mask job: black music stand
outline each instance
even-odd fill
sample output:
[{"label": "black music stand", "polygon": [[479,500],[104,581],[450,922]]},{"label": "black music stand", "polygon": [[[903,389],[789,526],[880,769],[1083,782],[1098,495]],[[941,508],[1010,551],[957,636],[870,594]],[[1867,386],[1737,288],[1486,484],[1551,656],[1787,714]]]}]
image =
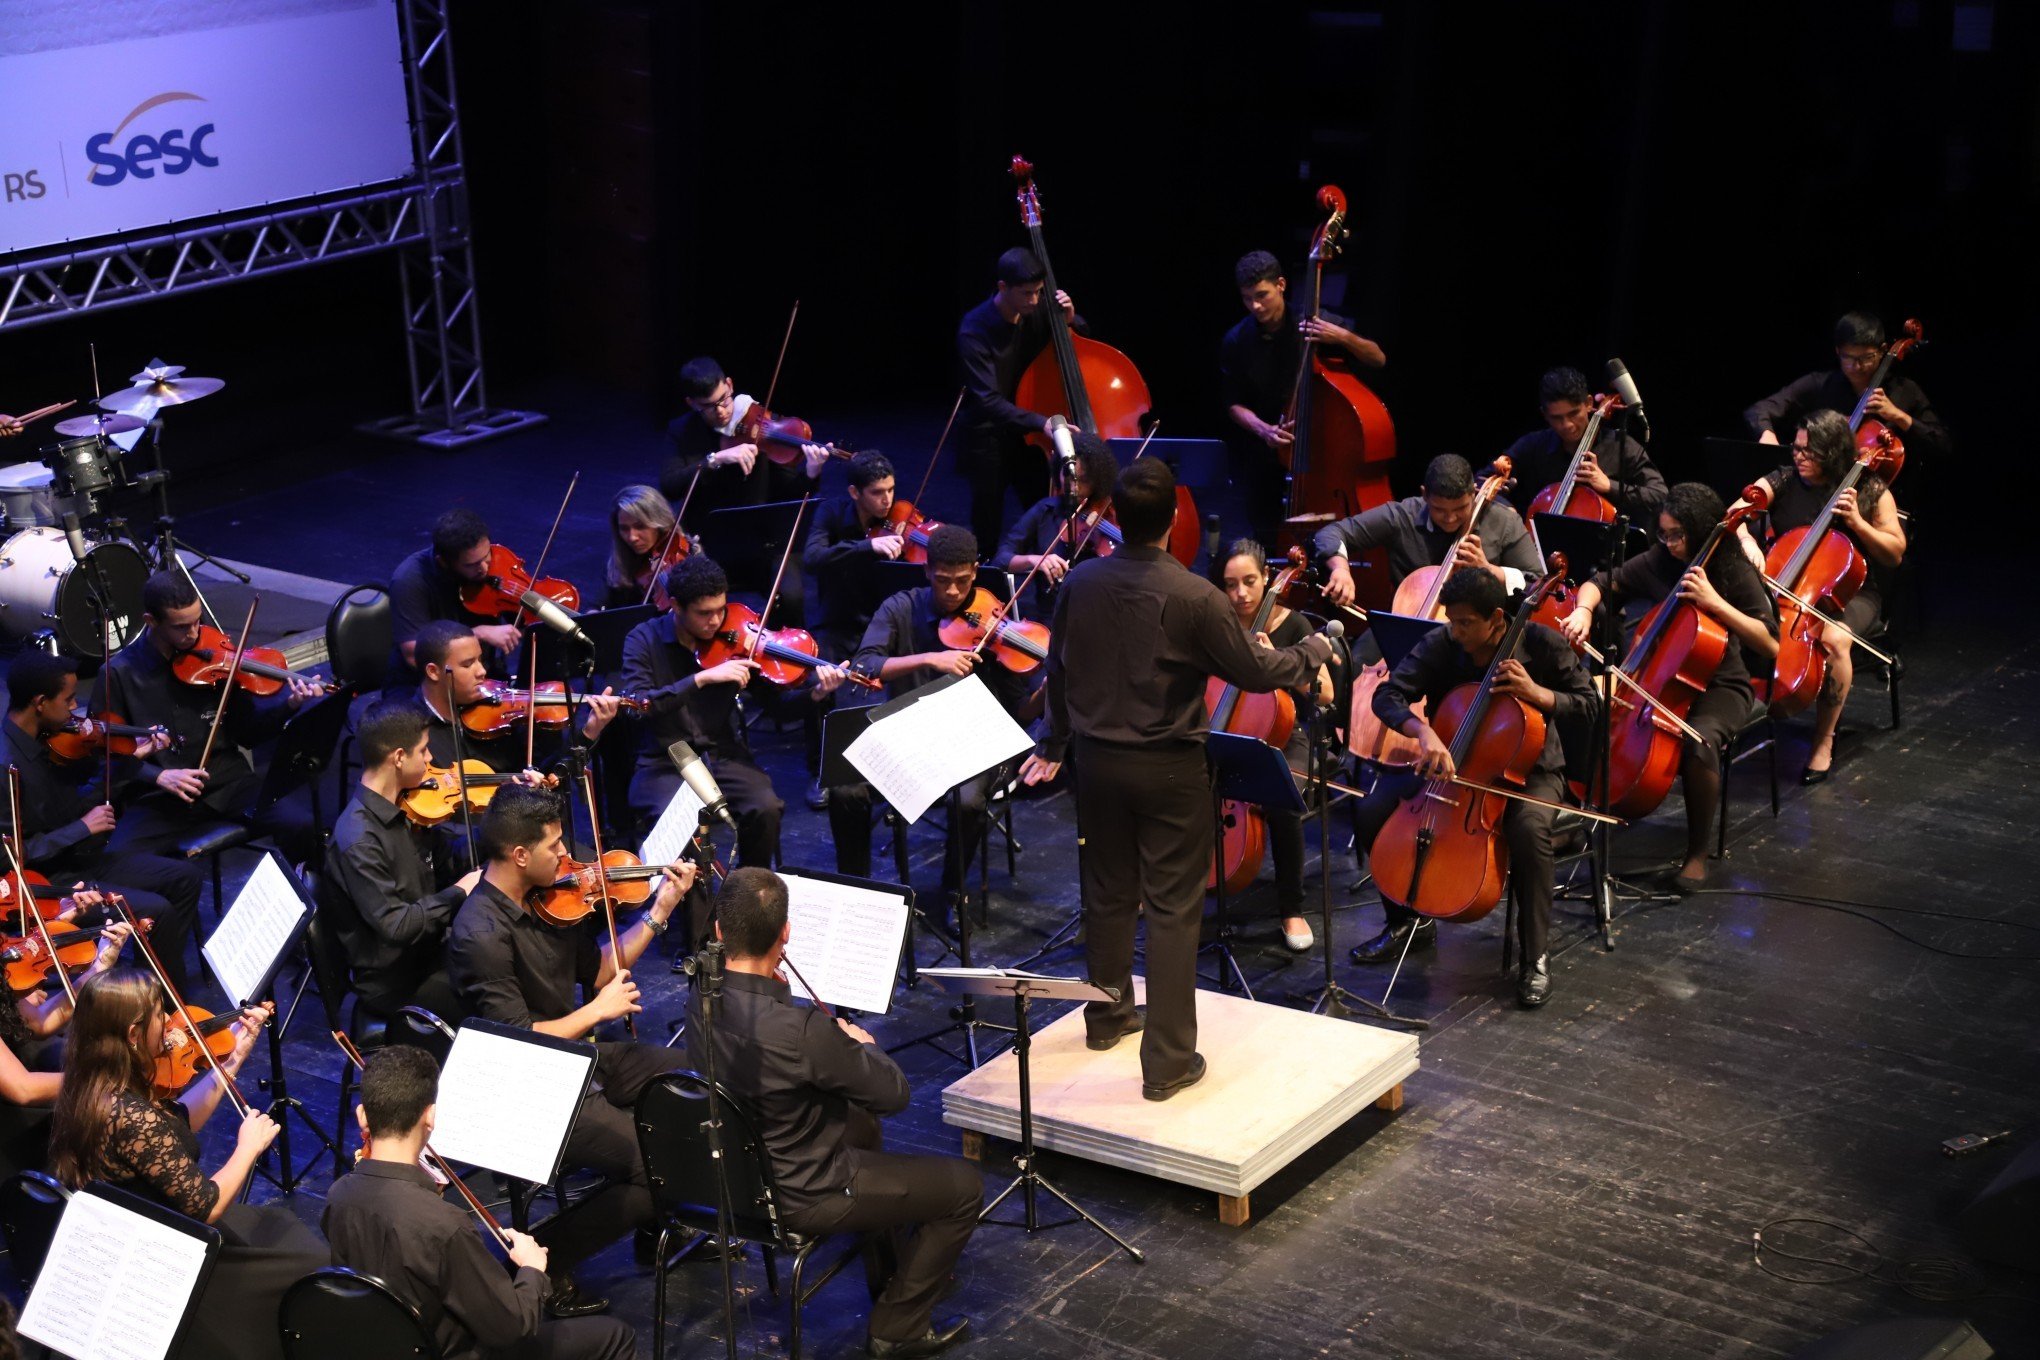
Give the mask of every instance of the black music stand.
[{"label": "black music stand", "polygon": [[1709,437],[1702,440],[1701,461],[1704,480],[1728,501],[1737,499],[1744,488],[1760,480],[1767,474],[1791,463],[1791,449],[1785,445],[1763,443],[1755,440]]},{"label": "black music stand", "polygon": [[1179,483],[1193,488],[1214,489],[1225,487],[1230,481],[1230,462],[1227,443],[1221,439],[1191,438],[1165,438],[1158,436],[1150,439],[1128,437],[1107,439],[1107,443],[1123,468],[1145,449],[1145,456],[1158,457],[1173,470]]},{"label": "black music stand", "polygon": [[1210,777],[1213,832],[1213,880],[1216,902],[1213,938],[1199,947],[1199,954],[1209,951],[1218,954],[1217,982],[1222,990],[1231,991],[1231,979],[1236,977],[1241,991],[1250,1002],[1254,996],[1232,948],[1232,933],[1227,892],[1221,865],[1224,830],[1224,803],[1230,800],[1254,805],[1268,811],[1290,812],[1301,815],[1308,810],[1283,751],[1251,736],[1215,731],[1207,734],[1206,749]]},{"label": "black music stand", "polygon": [[[578,614],[574,617],[592,646],[592,675],[615,678],[621,671],[624,641],[631,629],[663,613],[657,606],[645,604],[624,606]],[[561,661],[576,654],[585,662],[589,660],[589,646],[571,646],[566,648],[541,648],[541,660],[551,659],[553,665],[541,665],[539,679],[568,679],[569,670]]]},{"label": "black music stand", "polygon": [[1375,638],[1383,662],[1392,673],[1407,655],[1431,634],[1445,627],[1441,621],[1395,614],[1385,611],[1371,611],[1368,616],[1370,634]]},{"label": "black music stand", "polygon": [[348,719],[354,695],[345,689],[325,696],[292,716],[276,739],[269,764],[252,809],[255,813],[265,812],[303,787],[309,787],[314,827],[327,828],[319,797],[319,777],[330,763]]},{"label": "black music stand", "polygon": [[1530,528],[1540,559],[1548,564],[1554,552],[1564,554],[1566,567],[1564,579],[1567,585],[1575,586],[1591,577],[1597,570],[1619,566],[1619,556],[1628,523],[1621,518],[1608,522],[1547,512],[1533,516]]},{"label": "black music stand", "polygon": [[[733,586],[754,567],[764,566],[765,585],[769,585],[771,575],[796,528],[805,500],[793,500],[718,509],[703,518],[699,532],[703,552],[731,572]],[[788,557],[788,575],[800,571],[798,552]]]},{"label": "black music stand", "polygon": [[[1020,1149],[1013,1159],[1019,1175],[981,1210],[978,1221],[984,1225],[1021,1227],[1028,1233],[1082,1221],[1099,1231],[1134,1259],[1143,1263],[1146,1256],[1041,1176],[1035,1165],[1037,1156],[1032,1122],[1029,1015],[1031,999],[1112,1002],[1120,999],[1118,990],[1071,978],[1054,978],[1016,972],[972,974],[930,969],[925,972],[950,991],[963,995],[968,1006],[974,996],[1012,996],[1015,1008],[1014,1029],[1020,1103]],[[1073,1211],[1077,1218],[1044,1225],[1038,1221],[1037,1190],[1044,1190]],[[990,1219],[989,1215],[1017,1189],[1023,1192],[1025,1215],[1022,1223]]]}]

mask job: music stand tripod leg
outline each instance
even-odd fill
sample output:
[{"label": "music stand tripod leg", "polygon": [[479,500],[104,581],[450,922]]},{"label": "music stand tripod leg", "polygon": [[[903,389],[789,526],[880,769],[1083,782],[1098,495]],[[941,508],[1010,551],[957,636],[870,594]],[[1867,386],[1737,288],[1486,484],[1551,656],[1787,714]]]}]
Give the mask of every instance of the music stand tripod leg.
[{"label": "music stand tripod leg", "polygon": [[1255,1000],[1246,976],[1231,945],[1232,941],[1228,896],[1224,880],[1222,853],[1224,837],[1224,802],[1215,777],[1212,783],[1212,804],[1213,846],[1212,875],[1215,892],[1214,930],[1212,939],[1200,946],[1198,953],[1215,952],[1217,956],[1217,981],[1221,990],[1231,991],[1234,979],[1238,982],[1239,990],[1249,1001]]},{"label": "music stand tripod leg", "polygon": [[[260,1085],[270,1095],[269,1112],[278,1119],[279,1130],[275,1145],[280,1173],[271,1173],[266,1169],[267,1153],[258,1167],[284,1194],[292,1194],[323,1161],[339,1156],[341,1150],[299,1100],[289,1095],[282,1052],[282,1036],[303,998],[311,980],[312,972],[307,958],[303,972],[289,1006],[275,1022],[267,1026],[271,1075],[261,1079]],[[290,1117],[293,1113],[303,1122],[320,1145],[301,1169],[293,1165],[290,1143]]]}]

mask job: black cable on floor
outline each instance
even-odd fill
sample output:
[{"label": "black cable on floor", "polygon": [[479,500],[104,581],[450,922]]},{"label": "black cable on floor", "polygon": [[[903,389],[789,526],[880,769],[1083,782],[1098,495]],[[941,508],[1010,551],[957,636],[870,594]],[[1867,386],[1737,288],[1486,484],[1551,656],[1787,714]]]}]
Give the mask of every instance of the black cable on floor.
[{"label": "black cable on floor", "polygon": [[[1840,1284],[1860,1279],[1895,1288],[1915,1298],[1932,1303],[1963,1303],[1989,1299],[2020,1299],[2019,1295],[1991,1291],[1982,1273],[1964,1261],[1946,1256],[1918,1257],[1890,1267],[1883,1253],[1862,1234],[1835,1221],[1805,1216],[1786,1216],[1764,1223],[1752,1235],[1753,1262],[1766,1274],[1791,1283],[1825,1285]],[[1825,1228],[1843,1240],[1832,1245],[1867,1259],[1866,1264],[1838,1255],[1816,1255],[1795,1251],[1765,1240],[1765,1234],[1787,1226]],[[1766,1256],[1808,1268],[1797,1274],[1776,1267]]]},{"label": "black cable on floor", "polygon": [[1741,897],[1775,901],[1833,911],[1872,923],[1917,947],[1948,957],[1981,961],[2040,962],[2040,953],[1971,952],[1948,949],[1910,934],[1870,912],[1885,912],[1957,921],[1967,924],[2040,931],[2040,927],[2031,924],[1928,909],[1903,907],[1771,890],[1723,888],[1699,890],[1692,897]]}]

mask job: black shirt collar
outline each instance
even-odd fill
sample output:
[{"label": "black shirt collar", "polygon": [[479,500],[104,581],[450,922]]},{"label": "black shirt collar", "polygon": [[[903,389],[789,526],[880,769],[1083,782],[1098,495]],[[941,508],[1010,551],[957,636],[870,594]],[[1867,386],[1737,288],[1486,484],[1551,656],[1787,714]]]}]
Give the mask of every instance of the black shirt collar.
[{"label": "black shirt collar", "polygon": [[431,1176],[415,1163],[399,1163],[364,1157],[354,1165],[353,1174],[370,1176],[414,1185],[438,1194],[438,1186]]},{"label": "black shirt collar", "polygon": [[770,977],[727,969],[724,974],[724,987],[773,999],[790,1005],[792,998],[791,989],[789,983]]},{"label": "black shirt collar", "polygon": [[403,819],[404,814],[397,805],[366,785],[357,785],[356,798],[366,814],[385,826],[391,825]]}]

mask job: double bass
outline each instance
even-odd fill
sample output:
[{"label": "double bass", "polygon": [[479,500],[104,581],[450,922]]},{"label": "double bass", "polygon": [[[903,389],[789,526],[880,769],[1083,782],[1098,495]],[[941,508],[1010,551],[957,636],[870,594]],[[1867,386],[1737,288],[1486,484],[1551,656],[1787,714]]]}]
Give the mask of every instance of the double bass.
[{"label": "double bass", "polygon": [[[1385,504],[1391,499],[1388,472],[1396,454],[1395,431],[1386,407],[1342,356],[1325,354],[1316,341],[1306,337],[1298,375],[1283,422],[1294,438],[1283,459],[1288,471],[1287,511],[1289,531],[1296,541],[1307,543],[1316,526]],[[1324,265],[1339,254],[1350,231],[1346,224],[1347,200],[1339,186],[1328,184],[1319,189],[1316,202],[1326,216],[1313,233],[1303,319],[1317,319],[1321,314]],[[1368,557],[1375,570],[1354,579],[1369,586],[1387,581],[1385,554],[1375,549]],[[1361,591],[1357,602],[1366,608],[1385,604],[1386,586]]]}]

